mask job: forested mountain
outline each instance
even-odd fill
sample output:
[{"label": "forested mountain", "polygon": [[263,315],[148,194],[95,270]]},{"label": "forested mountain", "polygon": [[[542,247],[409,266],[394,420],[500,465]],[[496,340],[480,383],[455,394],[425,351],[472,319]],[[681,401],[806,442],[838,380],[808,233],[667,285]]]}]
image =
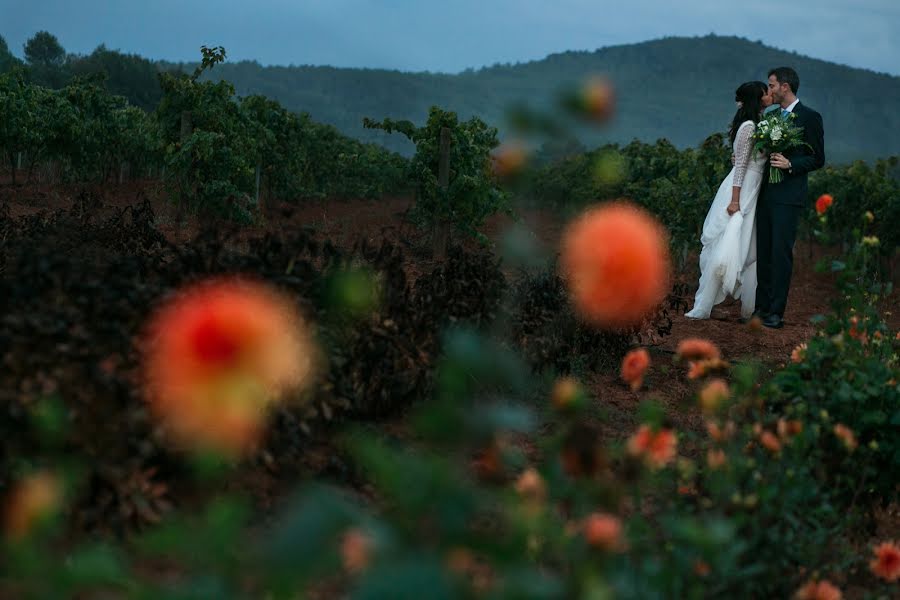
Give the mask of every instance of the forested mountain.
[{"label": "forested mountain", "polygon": [[[791,65],[801,74],[800,99],[824,115],[828,161],[832,163],[900,154],[900,77],[844,66],[791,53],[737,37],[709,36],[694,38],[668,38],[642,43],[607,47],[594,51],[565,52],[527,63],[497,65],[455,74],[409,73],[396,71],[308,66],[263,66],[249,61],[220,65],[209,76],[230,80],[241,95],[262,94],[278,101],[291,110],[309,113],[314,120],[335,125],[342,132],[362,140],[378,142],[407,154],[412,145],[402,136],[362,128],[363,118],[393,118],[424,122],[431,104],[456,111],[464,118],[476,115],[505,132],[509,106],[525,103],[537,109],[551,107],[561,88],[598,73],[607,75],[615,85],[617,96],[616,119],[606,128],[580,126],[573,129],[580,142],[589,147],[610,141],[627,142],[635,138],[650,141],[665,137],[678,146],[695,145],[711,133],[725,130],[734,111],[733,92],[740,83],[753,79],[764,80],[769,67]],[[134,103],[147,108],[159,92],[153,87],[150,62],[140,57],[116,53],[101,47],[88,57],[69,57],[74,74],[100,70],[108,72],[110,89],[128,96]],[[157,70],[193,70],[194,64],[154,63]]]},{"label": "forested mountain", "polygon": [[663,136],[679,146],[695,145],[712,132],[725,130],[734,112],[733,92],[740,83],[754,79],[765,80],[769,67],[789,65],[797,69],[801,77],[800,99],[824,115],[829,163],[900,154],[900,78],[801,56],[736,37],[709,36],[698,38],[672,38],[600,49],[594,52],[566,52],[528,63],[500,65],[454,75],[308,66],[292,67],[265,67],[249,62],[226,64],[211,74],[231,80],[240,94],[261,93],[278,100],[290,109],[308,111],[314,119],[334,124],[344,133],[367,140],[380,142],[403,152],[409,149],[404,138],[362,129],[362,117],[391,117],[423,122],[432,103],[457,111],[463,118],[474,114],[503,129],[508,106],[524,102],[536,107],[550,106],[560,87],[599,72],[608,75],[617,89],[617,115],[610,127],[602,129],[581,126],[575,132],[587,147],[610,141],[627,142],[634,138],[651,142]]}]

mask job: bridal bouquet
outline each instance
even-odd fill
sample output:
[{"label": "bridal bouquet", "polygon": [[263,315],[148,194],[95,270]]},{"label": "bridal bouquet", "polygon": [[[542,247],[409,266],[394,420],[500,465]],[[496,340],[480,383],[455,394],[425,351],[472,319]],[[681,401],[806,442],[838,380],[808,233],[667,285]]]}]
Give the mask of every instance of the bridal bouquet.
[{"label": "bridal bouquet", "polygon": [[[783,153],[790,149],[798,146],[807,145],[803,140],[803,127],[795,126],[793,122],[796,117],[795,113],[789,113],[786,119],[777,111],[773,111],[770,115],[762,119],[757,125],[753,138],[755,151],[763,152],[767,156],[773,153]],[[769,182],[776,183],[783,181],[783,174],[780,168],[769,166]]]}]

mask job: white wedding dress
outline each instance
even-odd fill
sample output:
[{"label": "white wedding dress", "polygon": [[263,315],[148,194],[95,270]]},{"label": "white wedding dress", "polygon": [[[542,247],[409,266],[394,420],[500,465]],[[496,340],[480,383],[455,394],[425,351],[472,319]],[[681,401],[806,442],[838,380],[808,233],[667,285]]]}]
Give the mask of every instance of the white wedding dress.
[{"label": "white wedding dress", "polygon": [[[756,265],[756,239],[755,232],[757,200],[761,189],[766,161],[763,154],[753,152],[752,136],[755,130],[754,122],[748,120],[740,125],[733,146],[735,165],[720,186],[705,220],[701,237],[702,249],[699,262],[701,275],[692,310],[686,313],[686,317],[697,319],[709,318],[712,307],[729,296],[741,300],[741,315],[748,318],[754,311],[757,284]],[[740,186],[740,211],[729,217],[727,207],[731,202],[733,186]]]}]

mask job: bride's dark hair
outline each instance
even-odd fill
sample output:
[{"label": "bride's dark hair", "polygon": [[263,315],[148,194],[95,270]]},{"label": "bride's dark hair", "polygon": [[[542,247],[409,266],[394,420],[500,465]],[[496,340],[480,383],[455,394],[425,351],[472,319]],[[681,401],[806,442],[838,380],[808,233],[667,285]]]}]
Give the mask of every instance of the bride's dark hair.
[{"label": "bride's dark hair", "polygon": [[735,101],[741,103],[736,112],[729,131],[731,144],[733,144],[739,128],[742,123],[748,120],[758,123],[763,109],[763,104],[762,99],[765,95],[768,89],[766,84],[760,81],[752,81],[741,84],[735,92]]}]

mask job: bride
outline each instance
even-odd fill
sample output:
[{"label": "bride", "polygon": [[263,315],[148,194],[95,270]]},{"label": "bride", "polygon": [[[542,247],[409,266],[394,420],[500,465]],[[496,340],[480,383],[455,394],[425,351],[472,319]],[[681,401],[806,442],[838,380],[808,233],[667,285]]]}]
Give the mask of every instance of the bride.
[{"label": "bride", "polygon": [[693,309],[685,314],[687,318],[708,319],[713,306],[723,301],[728,296],[741,300],[741,313],[743,318],[749,318],[753,314],[757,284],[755,224],[757,200],[762,186],[766,157],[753,151],[752,136],[765,108],[773,104],[765,83],[755,81],[742,84],[734,93],[738,107],[730,129],[730,135],[734,159],[734,167],[721,184],[705,219],[701,237],[702,249],[699,262],[701,275]]}]

